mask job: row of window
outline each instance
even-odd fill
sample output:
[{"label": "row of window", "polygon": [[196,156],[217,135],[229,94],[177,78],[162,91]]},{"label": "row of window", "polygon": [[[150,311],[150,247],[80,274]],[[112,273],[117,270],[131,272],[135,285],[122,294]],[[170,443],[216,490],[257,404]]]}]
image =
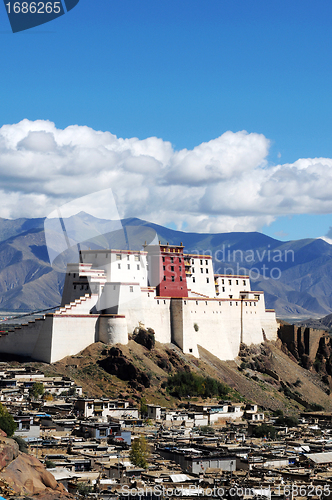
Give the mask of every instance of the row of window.
[{"label": "row of window", "polygon": [[[140,255],[135,254],[134,256],[134,260],[136,261],[140,261]],[[122,254],[116,254],[116,260],[122,260]],[[127,259],[129,262],[130,258],[130,254],[127,254]],[[109,254],[106,254],[106,258],[108,255]]]},{"label": "row of window", "polygon": [[[195,283],[196,282],[196,278],[194,277],[192,277],[192,282]],[[206,283],[209,283],[210,281],[210,279],[208,278],[206,278]]]},{"label": "row of window", "polygon": [[[174,266],[170,266],[170,271],[173,272],[174,272],[175,268],[174,270]],[[182,272],[182,266],[179,266],[179,272]],[[167,270],[166,269],[166,266],[163,266],[163,271]]]},{"label": "row of window", "polygon": [[[228,279],[228,284],[231,285],[232,285],[232,280],[230,279]],[[237,285],[239,285],[239,281],[237,278],[235,281],[236,286]],[[243,281],[243,285],[246,286],[246,280],[241,280]],[[222,281],[222,284],[225,284],[225,279],[220,280]]]},{"label": "row of window", "polygon": [[[192,266],[193,265],[195,264],[195,259],[191,259]],[[203,264],[204,259],[200,259],[200,265],[204,265]],[[205,265],[208,265],[209,262],[206,258],[205,261]]]},{"label": "row of window", "polygon": [[[175,276],[171,276],[171,281],[174,282],[175,282]],[[181,275],[179,278],[182,283],[183,279]],[[166,276],[165,277],[164,275],[163,280],[166,281]]]},{"label": "row of window", "polygon": [[[170,262],[173,263],[174,263],[174,257],[170,257]],[[179,257],[178,260],[179,263],[183,262],[182,261],[181,257]],[[164,256],[163,258],[162,256],[162,262],[165,262],[166,261]]]},{"label": "row of window", "polygon": [[[129,270],[131,269],[131,265],[129,264],[127,264],[127,269]],[[140,266],[141,265],[137,264],[137,270],[140,270]],[[118,269],[121,269],[121,264],[118,264]]]},{"label": "row of window", "polygon": [[[249,303],[249,306],[256,306],[256,305],[255,301],[254,303],[250,302],[245,302],[245,306],[248,306]],[[239,302],[237,301],[235,303],[237,307],[239,304]],[[187,305],[187,301],[185,299],[184,304],[185,305]],[[196,305],[200,304],[199,303],[199,301],[196,301]],[[209,304],[208,303],[208,301],[205,301],[205,305]],[[230,305],[233,305],[233,303],[234,302],[230,301]],[[219,306],[221,306],[221,304],[223,303],[219,302]]]}]

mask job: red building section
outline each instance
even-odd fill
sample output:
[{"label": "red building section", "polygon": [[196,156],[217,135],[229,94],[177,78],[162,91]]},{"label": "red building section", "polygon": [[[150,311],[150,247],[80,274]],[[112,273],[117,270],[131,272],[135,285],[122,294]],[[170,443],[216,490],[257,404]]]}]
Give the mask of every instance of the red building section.
[{"label": "red building section", "polygon": [[188,292],[186,278],[185,263],[183,251],[184,246],[182,244],[176,245],[162,244],[160,243],[152,248],[150,247],[148,251],[149,273],[149,284],[156,287],[157,295],[161,297],[188,297]]}]

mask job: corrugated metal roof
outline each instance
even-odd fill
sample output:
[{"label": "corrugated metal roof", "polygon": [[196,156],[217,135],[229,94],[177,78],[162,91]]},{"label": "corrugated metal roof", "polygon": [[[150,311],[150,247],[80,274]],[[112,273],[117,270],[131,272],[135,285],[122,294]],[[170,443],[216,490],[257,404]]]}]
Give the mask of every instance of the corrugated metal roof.
[{"label": "corrugated metal roof", "polygon": [[173,474],[169,476],[171,477],[170,478],[173,483],[176,483],[188,481],[190,479],[187,475],[183,474]]},{"label": "corrugated metal roof", "polygon": [[319,464],[330,463],[332,462],[332,452],[322,452],[324,453],[319,453],[305,454],[305,455],[307,458],[315,463]]}]

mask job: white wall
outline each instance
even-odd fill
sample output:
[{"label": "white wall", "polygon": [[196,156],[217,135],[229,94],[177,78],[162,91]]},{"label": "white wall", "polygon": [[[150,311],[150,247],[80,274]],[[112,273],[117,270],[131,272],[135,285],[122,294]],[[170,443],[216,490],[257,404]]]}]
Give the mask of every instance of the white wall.
[{"label": "white wall", "polygon": [[184,254],[185,260],[190,258],[191,264],[191,275],[187,275],[187,287],[193,291],[208,297],[214,297],[215,293],[214,276],[212,260],[210,256],[200,256],[188,255]]},{"label": "white wall", "polygon": [[238,301],[227,299],[222,300],[214,299],[198,299],[188,298],[187,300],[173,299],[171,305],[172,314],[173,340],[184,352],[199,357],[197,345],[200,345],[222,360],[232,360],[238,355],[241,338],[241,307],[242,309],[242,327],[243,337],[242,341],[248,345],[261,343],[264,339],[262,329],[263,328],[270,338],[276,338],[277,326],[274,313],[266,313],[262,310],[263,302],[253,301]]},{"label": "white wall", "polygon": [[97,322],[99,315],[80,315],[62,316],[53,316],[52,350],[51,358],[48,362],[53,363],[67,356],[74,355],[81,351],[89,345],[97,341],[98,337],[97,326]]},{"label": "white wall", "polygon": [[220,298],[240,298],[240,292],[246,291],[250,291],[250,280],[248,276],[223,275],[215,275],[215,280],[217,285],[216,296]]}]

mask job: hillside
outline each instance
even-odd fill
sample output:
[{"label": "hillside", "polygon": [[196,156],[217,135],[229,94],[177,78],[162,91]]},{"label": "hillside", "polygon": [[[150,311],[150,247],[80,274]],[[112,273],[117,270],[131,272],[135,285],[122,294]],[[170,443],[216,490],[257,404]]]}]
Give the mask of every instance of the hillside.
[{"label": "hillside", "polygon": [[[27,363],[44,371],[48,376],[58,374],[69,376],[82,386],[85,394],[92,397],[126,398],[138,402],[143,395],[148,402],[160,404],[169,407],[188,402],[187,398],[180,400],[170,395],[166,389],[168,376],[181,371],[189,371],[204,376],[209,376],[227,384],[232,389],[227,397],[237,401],[241,400],[255,402],[267,410],[281,409],[286,413],[296,413],[305,409],[323,407],[332,411],[332,400],[327,394],[329,390],[315,373],[304,369],[280,349],[281,343],[276,344],[269,342],[250,348],[245,347],[241,352],[241,357],[235,361],[223,362],[206,351],[200,348],[200,359],[184,354],[174,345],[164,345],[157,342],[154,348],[150,350],[131,339],[128,345],[118,345],[112,348],[101,343],[93,344],[76,356],[67,357],[52,365],[37,363]],[[103,369],[112,366],[111,371]],[[272,376],[265,372],[267,368]],[[244,369],[243,359],[246,360]],[[191,400],[200,400],[195,397]]]},{"label": "hillside", "polygon": [[[56,306],[60,304],[66,260],[77,259],[77,243],[83,248],[122,248],[141,249],[145,241],[149,242],[159,240],[173,244],[184,243],[186,252],[212,254],[215,273],[251,273],[252,290],[264,290],[267,308],[275,308],[278,316],[284,318],[324,317],[332,312],[332,246],[320,239],[309,239],[296,241],[282,242],[259,233],[242,233],[200,234],[177,231],[137,219],[126,219],[121,222],[97,219],[82,212],[63,221],[69,239],[65,240],[60,224],[55,219],[47,222],[47,246],[46,243],[43,219],[20,219],[11,221],[0,218],[0,311],[30,311]],[[48,249],[54,259],[53,268],[50,266]],[[66,241],[70,241],[71,249],[62,254],[66,246]]]}]

